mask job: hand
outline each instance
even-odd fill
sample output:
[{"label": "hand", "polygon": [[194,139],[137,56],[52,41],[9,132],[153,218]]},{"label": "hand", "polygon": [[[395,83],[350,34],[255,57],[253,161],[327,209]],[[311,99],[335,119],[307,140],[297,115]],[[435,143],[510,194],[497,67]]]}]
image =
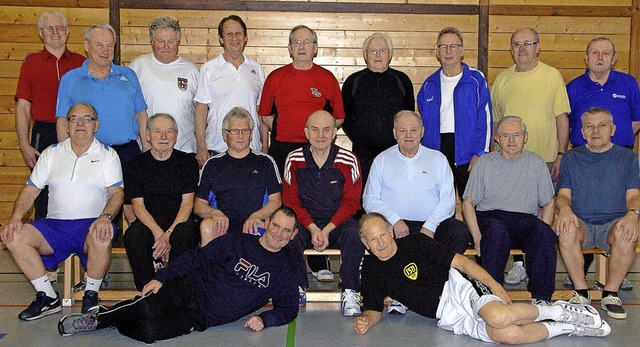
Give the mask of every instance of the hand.
[{"label": "hand", "polygon": [[506,291],[502,286],[498,284],[498,287],[490,288],[490,289],[493,293],[495,295],[509,304],[513,303],[509,295]]},{"label": "hand", "polygon": [[100,216],[93,222],[89,228],[89,235],[93,236],[97,242],[104,243],[111,242],[113,238],[114,234],[113,225],[111,221],[104,216]]},{"label": "hand", "polygon": [[476,163],[477,162],[479,157],[476,155],[474,155],[471,159],[469,163],[468,172],[471,172]]},{"label": "hand", "polygon": [[255,235],[259,235],[258,228],[265,228],[265,225],[263,220],[257,216],[251,215],[245,222],[243,226],[243,233],[247,233]]},{"label": "hand", "polygon": [[142,296],[144,296],[150,293],[152,293],[157,294],[158,290],[163,286],[163,284],[157,280],[152,280],[144,286],[141,292]]},{"label": "hand", "polygon": [[475,235],[473,238],[474,244],[474,248],[476,251],[478,257],[481,257],[481,250],[480,246],[481,242],[481,235],[479,235],[476,239]]},{"label": "hand", "polygon": [[269,147],[267,143],[263,144],[262,143],[261,151],[262,153],[267,154],[268,154],[268,151]]},{"label": "hand", "polygon": [[264,323],[260,317],[258,316],[253,316],[247,320],[244,325],[245,328],[249,328],[257,332],[263,330],[264,328]]},{"label": "hand", "polygon": [[401,238],[406,236],[409,235],[409,229],[405,222],[401,219],[393,225],[394,235],[395,233],[396,238]]},{"label": "hand", "polygon": [[35,166],[38,156],[39,158],[40,152],[33,147],[29,145],[28,145],[24,147],[20,147],[23,157],[25,161],[29,166],[31,169]]},{"label": "hand", "polygon": [[638,236],[638,216],[632,212],[628,212],[624,217],[619,220],[616,224],[617,231],[621,233],[622,241],[626,243],[636,243]]},{"label": "hand", "polygon": [[434,232],[425,227],[421,227],[421,228],[420,232],[424,234],[433,239],[435,235]]},{"label": "hand", "polygon": [[220,236],[226,234],[229,226],[229,219],[222,211],[215,209],[210,214],[209,218],[211,218],[213,223],[213,230],[216,235]]},{"label": "hand", "polygon": [[0,238],[4,244],[10,244],[13,240],[14,234],[20,234],[22,229],[23,225],[22,221],[18,219],[11,219],[9,223],[5,225],[1,234],[0,233]]},{"label": "hand", "polygon": [[196,154],[196,158],[199,164],[199,167],[202,168],[206,162],[210,157],[209,151],[205,148],[198,148]]},{"label": "hand", "polygon": [[314,250],[321,252],[325,250],[328,245],[328,241],[324,232],[318,228],[315,224],[313,224],[309,226],[309,230],[311,234],[312,237],[311,241],[314,246]]},{"label": "hand", "polygon": [[354,321],[354,329],[357,334],[364,334],[368,331],[369,327],[369,323],[368,318],[364,316],[359,316],[361,317],[356,317]]},{"label": "hand", "polygon": [[560,165],[562,157],[562,155],[557,155],[557,156],[552,165],[551,171],[550,172],[552,181],[555,182],[558,180],[560,172]]},{"label": "hand", "polygon": [[164,261],[168,261],[171,245],[169,241],[170,239],[170,232],[163,232],[159,237],[155,239],[155,243],[152,247],[153,251],[153,258],[156,259],[160,259],[160,258]]},{"label": "hand", "polygon": [[557,217],[556,234],[559,235],[562,233],[567,234],[569,233],[572,225],[576,228],[580,228],[580,225],[577,217],[569,207],[563,207],[559,212]]}]

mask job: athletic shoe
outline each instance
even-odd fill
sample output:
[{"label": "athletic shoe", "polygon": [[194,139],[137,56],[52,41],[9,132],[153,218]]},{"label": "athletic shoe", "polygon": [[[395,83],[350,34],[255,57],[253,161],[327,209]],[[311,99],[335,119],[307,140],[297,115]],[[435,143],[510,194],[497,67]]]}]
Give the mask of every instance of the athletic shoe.
[{"label": "athletic shoe", "polygon": [[360,302],[360,298],[359,294],[355,291],[351,289],[345,289],[342,293],[342,302],[341,309],[344,316],[357,316],[361,314]]},{"label": "athletic shoe", "polygon": [[572,297],[568,302],[571,304],[586,305],[590,305],[591,303],[590,293],[588,297],[581,296],[578,292],[574,291],[572,293]]},{"label": "athletic shoe", "polygon": [[581,337],[585,336],[592,337],[605,337],[609,335],[611,331],[611,327],[607,322],[603,320],[601,328],[590,328],[578,326],[575,326],[575,330],[568,335],[569,337],[573,336],[577,336]]},{"label": "athletic shoe", "polygon": [[573,288],[573,283],[570,277],[568,276],[564,279],[563,284],[563,286],[566,288]]},{"label": "athletic shoe", "polygon": [[545,300],[538,299],[532,298],[531,303],[531,305],[546,306],[552,306],[553,304],[553,302]]},{"label": "athletic shoe", "polygon": [[554,319],[556,321],[575,325],[590,328],[600,328],[603,322],[599,314],[595,308],[589,305],[582,305],[574,304],[564,301],[556,301],[553,306],[559,306],[563,309],[563,313],[558,318]]},{"label": "athletic shoe", "polygon": [[58,331],[60,335],[65,336],[70,336],[78,333],[92,331],[96,331],[98,323],[97,317],[98,317],[99,308],[95,307],[86,313],[75,313],[65,316],[59,320],[58,325]]},{"label": "athletic shoe", "polygon": [[85,290],[82,301],[82,306],[81,311],[82,313],[86,313],[91,309],[98,306],[98,294],[96,291],[90,290]]},{"label": "athletic shoe", "polygon": [[508,272],[504,279],[505,284],[515,285],[527,280],[526,270],[523,265],[524,262],[518,261],[514,263],[512,267]]},{"label": "athletic shoe", "polygon": [[319,272],[312,272],[312,275],[316,277],[318,281],[325,282],[329,282],[334,280],[334,275],[331,271],[324,269],[322,270],[317,271]]},{"label": "athletic shoe", "polygon": [[388,314],[405,315],[407,311],[407,306],[406,306],[398,301],[397,300],[393,300],[391,304],[388,307],[387,312]]},{"label": "athletic shoe", "polygon": [[[72,287],[72,292],[75,293],[85,290],[86,286],[86,274],[84,279],[76,284]],[[104,289],[108,288],[110,283],[110,277],[109,272],[105,272],[101,285],[101,288]]]},{"label": "athletic shoe", "polygon": [[35,320],[54,313],[61,311],[61,304],[59,298],[59,294],[60,293],[56,292],[56,298],[49,298],[44,291],[38,291],[35,298],[28,307],[18,315],[19,320],[30,321]]},{"label": "athletic shoe", "polygon": [[154,259],[153,262],[154,272],[156,272],[161,269],[165,267],[163,262],[162,261],[158,259]]},{"label": "athletic shoe", "polygon": [[616,296],[610,294],[602,299],[601,302],[601,308],[608,313],[607,315],[615,319],[627,319],[627,314],[623,306],[622,307],[622,302],[620,298]]},{"label": "athletic shoe", "polygon": [[[629,291],[633,290],[634,285],[626,278],[625,278],[621,284],[619,288],[621,290]],[[603,291],[604,289],[604,285],[598,281],[595,281],[594,286],[595,290]]]},{"label": "athletic shoe", "polygon": [[306,303],[306,290],[300,286],[299,287],[299,306],[304,306]]}]

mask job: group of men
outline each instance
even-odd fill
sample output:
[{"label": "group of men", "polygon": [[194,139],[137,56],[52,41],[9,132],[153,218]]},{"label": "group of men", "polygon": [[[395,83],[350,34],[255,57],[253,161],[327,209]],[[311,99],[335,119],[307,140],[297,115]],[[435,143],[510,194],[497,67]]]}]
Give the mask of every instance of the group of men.
[{"label": "group of men", "polygon": [[[491,94],[483,74],[463,63],[463,36],[457,28],[444,28],[438,35],[435,52],[442,67],[425,81],[417,96],[419,114],[415,112],[413,87],[407,75],[389,67],[393,53],[392,41],[380,32],[365,39],[362,53],[368,67],[347,78],[341,91],[334,74],[312,62],[318,51],[318,34],[303,24],[290,30],[288,49],[293,62],[265,76],[263,68],[243,53],[248,40],[246,23],[234,14],[219,21],[218,33],[223,52],[200,68],[178,55],[181,31],[177,20],[160,16],[148,27],[153,53],[133,59],[129,68],[112,64],[116,33],[108,24],[95,24],[85,31],[85,62],[64,48],[69,32],[63,15],[45,12],[38,25],[46,49],[24,60],[17,94],[16,129],[25,160],[34,169],[1,236],[38,293],[31,305],[18,316],[27,321],[60,311],[60,301],[45,273],[73,253],[79,254],[88,274],[81,313],[68,315],[58,322],[61,335],[115,326],[124,334],[148,343],[240,319],[271,299],[275,308],[249,319],[245,326],[257,331],[294,320],[308,284],[307,269],[302,253],[307,248],[341,250],[342,313],[346,316],[361,315],[359,292],[363,293],[365,313],[353,323],[357,333],[364,333],[379,322],[385,295],[394,298],[388,312],[404,314],[408,308],[426,316],[440,318],[440,327],[483,340],[510,343],[531,342],[558,335],[607,336],[611,329],[590,305],[580,249],[596,247],[611,252],[610,269],[601,306],[613,318],[627,317],[617,292],[634,258],[640,212],[638,162],[632,151],[613,144],[618,127],[624,132],[619,141],[632,140],[640,120],[637,85],[631,76],[610,70],[616,58],[612,41],[594,38],[587,48],[585,81],[564,86],[560,72],[538,61],[539,37],[533,29],[520,29],[511,36],[511,51],[516,64],[496,77]],[[124,243],[141,297],[106,308],[98,306],[98,291],[108,266],[111,244],[118,230],[111,222],[123,204],[130,205]],[[519,247],[527,253],[526,268],[534,305],[512,305],[501,284],[510,248]],[[570,302],[549,303],[555,287],[556,242],[576,289]],[[47,217],[23,225],[21,220],[43,188],[50,187]],[[32,71],[48,71],[68,63],[70,72],[49,77],[57,92],[37,90]],[[332,143],[343,120],[345,132],[353,142],[353,153]],[[317,278],[334,276],[321,260],[308,263]],[[483,268],[461,256],[472,240]],[[226,304],[234,297],[237,285],[247,293],[243,304],[233,308]],[[466,224],[454,218],[457,190],[462,200]],[[38,132],[57,130],[46,152]],[[470,316],[454,317],[449,313],[467,305]],[[35,122],[31,145],[27,144],[30,115]],[[556,232],[551,227],[555,205],[559,212]],[[573,142],[574,132],[581,132],[587,144]],[[211,308],[225,306],[230,311],[213,315]],[[366,247],[372,254],[359,269]],[[565,154],[570,132],[574,148]],[[566,93],[577,100],[578,115]],[[517,310],[511,322],[500,318]],[[489,153],[494,139],[500,149]],[[552,181],[558,180],[557,202]],[[366,211],[359,225],[355,218]]]}]

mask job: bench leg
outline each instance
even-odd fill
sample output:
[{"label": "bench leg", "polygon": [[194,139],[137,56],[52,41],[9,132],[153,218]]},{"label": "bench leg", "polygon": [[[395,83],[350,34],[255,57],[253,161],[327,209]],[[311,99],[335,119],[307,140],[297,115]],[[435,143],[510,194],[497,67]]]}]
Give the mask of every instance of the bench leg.
[{"label": "bench leg", "polygon": [[594,268],[595,276],[595,280],[599,282],[603,285],[607,284],[606,283],[606,279],[608,267],[608,257],[607,257],[603,254],[595,254],[595,270]]},{"label": "bench leg", "polygon": [[73,271],[73,261],[74,255],[72,255],[66,259],[64,263],[64,277],[63,288],[64,294],[62,302],[62,306],[68,307],[73,305],[74,301],[72,290],[72,286],[74,285],[72,273]]}]

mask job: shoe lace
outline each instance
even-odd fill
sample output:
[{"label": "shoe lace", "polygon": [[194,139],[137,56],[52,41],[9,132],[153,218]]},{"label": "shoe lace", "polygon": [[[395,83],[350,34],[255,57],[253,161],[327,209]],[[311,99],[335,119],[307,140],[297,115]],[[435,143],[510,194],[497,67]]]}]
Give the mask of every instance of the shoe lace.
[{"label": "shoe lace", "polygon": [[601,328],[591,328],[579,326],[576,326],[574,331],[568,334],[568,337],[575,336],[579,337],[588,336],[594,336],[603,335],[604,333]]},{"label": "shoe lace", "polygon": [[521,277],[524,269],[524,267],[519,265],[514,265],[508,272],[507,276],[520,277]]},{"label": "shoe lace", "polygon": [[605,305],[610,304],[621,306],[622,306],[622,302],[620,298],[616,296],[610,295],[608,296],[601,301],[605,301]]},{"label": "shoe lace", "polygon": [[572,304],[580,304],[584,303],[584,302],[583,298],[588,300],[589,299],[585,298],[577,292],[575,291],[572,292],[572,297],[568,302]]},{"label": "shoe lace", "polygon": [[576,308],[568,305],[564,307],[562,318],[561,321],[572,324],[576,325],[589,324],[593,324],[593,318],[583,313],[577,311]]},{"label": "shoe lace", "polygon": [[345,307],[346,306],[350,306],[359,305],[359,300],[356,293],[354,292],[349,291],[345,291],[344,298]]},{"label": "shoe lace", "polygon": [[78,332],[95,330],[97,323],[97,312],[93,312],[88,314],[85,314],[74,320],[72,323],[73,328],[77,330]]}]

